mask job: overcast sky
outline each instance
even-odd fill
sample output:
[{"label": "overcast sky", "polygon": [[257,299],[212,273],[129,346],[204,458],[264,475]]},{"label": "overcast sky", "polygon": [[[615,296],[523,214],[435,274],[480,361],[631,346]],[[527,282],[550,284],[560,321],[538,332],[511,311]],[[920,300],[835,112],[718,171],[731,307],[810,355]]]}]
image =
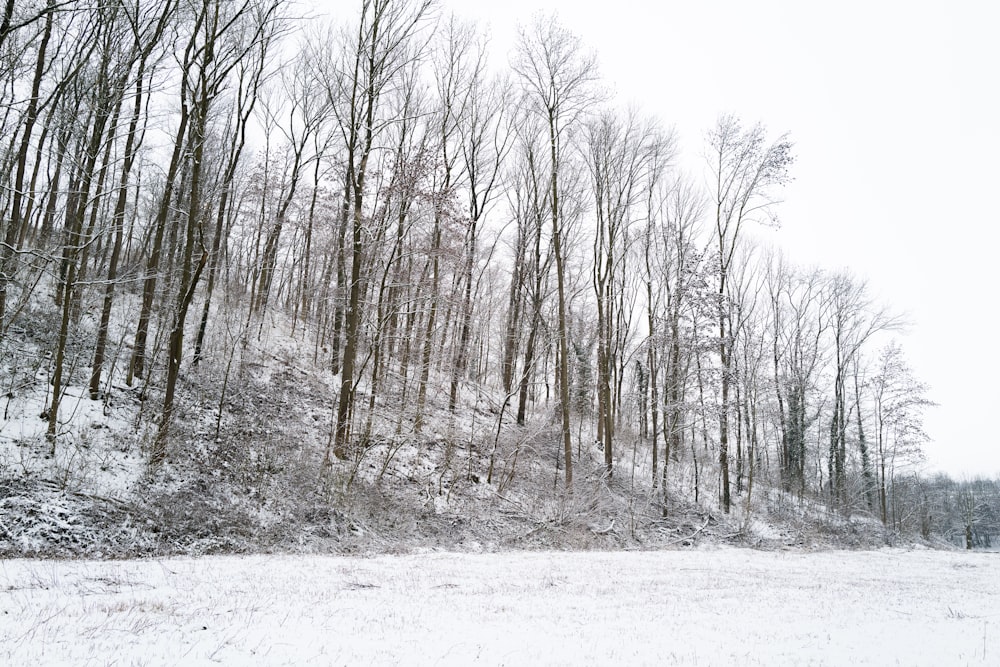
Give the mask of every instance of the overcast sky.
[{"label": "overcast sky", "polygon": [[1000,366],[995,245],[1000,236],[1000,37],[1000,9],[991,1],[925,2],[850,0],[821,8],[814,3],[773,0],[712,0],[691,3],[626,0],[612,2],[444,0],[455,12],[490,24],[497,50],[506,53],[518,22],[528,23],[536,11],[557,11],[561,21],[597,51],[603,77],[623,102],[633,102],[678,130],[686,160],[697,161],[705,133],[720,113],[735,113],[749,123],[761,121],[776,134],[787,131],[796,145],[795,182],[785,189],[779,213],[783,226],[773,237],[793,261],[834,269],[846,268],[869,283],[873,295],[908,316],[913,326],[899,339],[918,377],[932,386],[931,398],[941,404],[927,413],[926,427],[934,442],[927,446],[928,466],[957,476],[1000,475],[1000,441],[995,430]]}]

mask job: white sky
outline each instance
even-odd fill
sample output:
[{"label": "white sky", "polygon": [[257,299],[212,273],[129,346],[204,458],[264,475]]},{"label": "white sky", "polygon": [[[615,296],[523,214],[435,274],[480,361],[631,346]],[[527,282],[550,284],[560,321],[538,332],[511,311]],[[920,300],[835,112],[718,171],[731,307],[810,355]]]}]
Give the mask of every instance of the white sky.
[{"label": "white sky", "polygon": [[931,397],[941,405],[927,414],[926,427],[934,441],[926,449],[929,467],[958,476],[1000,475],[1000,444],[993,427],[1000,362],[993,348],[999,321],[993,269],[994,246],[999,236],[996,198],[1000,191],[1000,42],[995,33],[1000,23],[1000,6],[988,0],[947,2],[851,0],[832,6],[777,0],[717,0],[677,3],[635,0],[583,3],[567,0],[445,0],[446,8],[490,24],[497,50],[508,50],[517,22],[528,23],[535,12],[557,11],[561,21],[597,51],[602,74],[622,102],[632,102],[677,128],[686,160],[697,160],[705,132],[722,112],[733,112],[749,123],[763,121],[774,134],[788,131],[796,145],[795,182],[785,190],[779,213],[783,227],[774,237],[794,262],[843,269],[868,280],[872,292],[895,309],[906,312],[914,326],[900,340],[918,377],[932,386]]}]

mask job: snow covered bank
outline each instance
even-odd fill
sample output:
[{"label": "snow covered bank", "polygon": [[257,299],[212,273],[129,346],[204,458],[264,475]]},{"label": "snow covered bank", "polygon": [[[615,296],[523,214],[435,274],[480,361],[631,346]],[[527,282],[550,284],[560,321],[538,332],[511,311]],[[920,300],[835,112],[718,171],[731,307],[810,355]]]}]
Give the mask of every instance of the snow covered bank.
[{"label": "snow covered bank", "polygon": [[1000,559],[995,554],[889,550],[874,552],[767,552],[723,548],[687,551],[600,553],[427,554],[357,558],[301,556],[220,557],[116,562],[0,560],[0,664],[103,665],[227,664],[298,665],[416,664],[421,665],[637,664],[986,665],[1000,662]]}]

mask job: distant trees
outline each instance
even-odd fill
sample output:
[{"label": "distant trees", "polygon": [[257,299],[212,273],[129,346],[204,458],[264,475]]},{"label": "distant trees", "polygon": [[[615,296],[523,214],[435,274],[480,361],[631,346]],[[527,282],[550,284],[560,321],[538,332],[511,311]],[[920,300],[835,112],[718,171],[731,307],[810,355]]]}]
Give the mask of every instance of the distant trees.
[{"label": "distant trees", "polygon": [[918,533],[926,538],[942,537],[957,547],[968,549],[995,549],[1000,535],[1000,479],[979,478],[956,480],[940,473],[930,477],[922,477],[912,472],[895,477],[889,492],[890,512],[890,528],[902,532]]}]

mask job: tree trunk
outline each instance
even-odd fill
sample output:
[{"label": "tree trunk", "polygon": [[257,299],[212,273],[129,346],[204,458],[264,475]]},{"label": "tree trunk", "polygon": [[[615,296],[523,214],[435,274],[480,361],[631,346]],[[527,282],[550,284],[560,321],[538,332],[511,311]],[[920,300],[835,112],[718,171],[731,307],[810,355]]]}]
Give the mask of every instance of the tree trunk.
[{"label": "tree trunk", "polygon": [[138,131],[138,123],[142,113],[145,67],[145,60],[141,59],[139,64],[136,76],[136,88],[135,101],[127,135],[118,193],[112,223],[114,237],[112,249],[108,265],[106,286],[98,329],[89,387],[91,400],[97,400],[99,396],[104,360],[119,263],[123,245],[124,223],[127,203],[128,185],[138,146],[141,142]]}]

